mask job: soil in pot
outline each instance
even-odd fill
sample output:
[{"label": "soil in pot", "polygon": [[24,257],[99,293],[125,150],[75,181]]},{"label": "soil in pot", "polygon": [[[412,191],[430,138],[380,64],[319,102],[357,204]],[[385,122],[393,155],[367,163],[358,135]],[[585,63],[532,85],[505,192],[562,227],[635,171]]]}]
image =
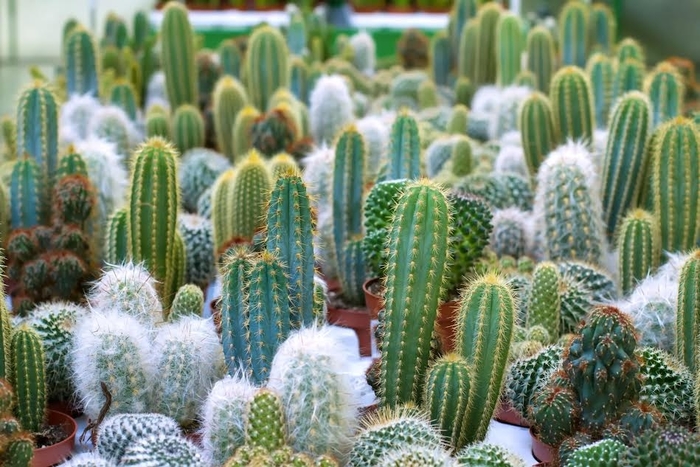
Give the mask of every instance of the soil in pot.
[{"label": "soil in pot", "polygon": [[57,464],[70,457],[74,447],[77,430],[77,425],[74,419],[68,415],[54,410],[47,410],[47,425],[45,429],[38,433],[34,433],[35,443],[34,457],[32,461],[32,467],[49,467]]},{"label": "soil in pot", "polygon": [[379,311],[384,307],[384,291],[383,280],[380,278],[373,278],[366,281],[363,285],[363,289],[365,293],[365,298],[366,304],[372,318],[373,319],[377,319]]},{"label": "soil in pot", "polygon": [[360,355],[364,357],[372,355],[371,324],[370,314],[366,307],[357,307],[348,305],[342,301],[341,295],[337,292],[329,291],[327,307],[328,307],[327,319],[328,323],[339,326],[349,328],[354,330],[358,338],[359,344]]}]

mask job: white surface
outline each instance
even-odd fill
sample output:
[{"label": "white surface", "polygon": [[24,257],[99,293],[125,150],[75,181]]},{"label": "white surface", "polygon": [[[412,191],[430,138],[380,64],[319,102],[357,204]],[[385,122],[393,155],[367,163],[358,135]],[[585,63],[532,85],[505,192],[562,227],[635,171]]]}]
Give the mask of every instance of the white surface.
[{"label": "white surface", "polygon": [[[190,21],[195,30],[201,30],[225,28],[239,28],[250,27],[266,22],[273,26],[286,26],[289,21],[289,14],[283,11],[264,12],[227,10],[229,11],[191,11],[189,15]],[[437,29],[446,28],[448,23],[448,14],[418,13],[397,13],[393,14],[379,13],[354,13],[351,17],[351,23],[354,28],[363,29],[404,29],[408,28]],[[150,15],[151,24],[158,29],[163,19],[163,11],[152,11]]]}]

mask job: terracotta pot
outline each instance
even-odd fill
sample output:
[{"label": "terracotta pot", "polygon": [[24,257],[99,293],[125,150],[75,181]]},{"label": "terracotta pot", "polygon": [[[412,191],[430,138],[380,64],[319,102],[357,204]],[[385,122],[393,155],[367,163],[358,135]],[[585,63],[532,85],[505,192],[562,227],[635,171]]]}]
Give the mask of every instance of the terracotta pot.
[{"label": "terracotta pot", "polygon": [[436,327],[442,343],[443,351],[448,352],[453,351],[455,347],[456,331],[456,324],[459,307],[459,302],[455,300],[441,304],[438,309],[437,325]]},{"label": "terracotta pot", "polygon": [[530,432],[532,444],[532,448],[531,448],[533,457],[539,462],[544,464],[552,462],[557,456],[554,448],[546,444],[538,439],[536,434],[533,428],[530,428],[529,432]]},{"label": "terracotta pot", "polygon": [[503,423],[515,426],[527,428],[529,427],[529,423],[521,417],[520,413],[518,412],[507,403],[501,403],[497,409],[495,413],[493,418],[497,421]]},{"label": "terracotta pot", "polygon": [[377,319],[379,311],[384,308],[384,297],[380,295],[373,294],[370,290],[371,286],[378,283],[381,283],[382,279],[380,278],[373,278],[366,281],[363,285],[363,290],[365,294],[365,302],[367,307],[370,314],[371,319]]},{"label": "terracotta pot", "polygon": [[202,433],[199,431],[195,431],[193,432],[184,434],[185,438],[187,439],[196,445],[200,447],[202,446]]},{"label": "terracotta pot", "polygon": [[327,313],[327,323],[339,326],[349,328],[354,330],[358,338],[359,344],[360,355],[364,357],[372,355],[372,347],[370,319],[370,315],[367,309],[348,309],[332,307],[329,302]]},{"label": "terracotta pot", "polygon": [[66,401],[56,401],[48,403],[48,409],[59,412],[69,415],[73,418],[78,418],[83,415],[83,408],[79,405]]},{"label": "terracotta pot", "polygon": [[47,423],[52,426],[60,425],[64,427],[65,432],[70,434],[63,440],[53,445],[34,450],[34,454],[31,467],[49,467],[60,463],[71,456],[74,447],[76,434],[78,427],[74,419],[68,415],[54,410],[47,410]]}]

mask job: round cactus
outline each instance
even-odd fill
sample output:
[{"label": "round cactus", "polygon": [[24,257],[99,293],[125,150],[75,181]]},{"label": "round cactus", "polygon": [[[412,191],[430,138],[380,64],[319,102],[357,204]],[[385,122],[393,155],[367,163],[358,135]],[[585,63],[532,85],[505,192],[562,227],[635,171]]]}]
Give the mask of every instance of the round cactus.
[{"label": "round cactus", "polygon": [[383,467],[443,467],[452,463],[449,453],[442,448],[426,447],[418,445],[408,446],[387,452],[380,462],[375,465]]},{"label": "round cactus", "polygon": [[533,234],[529,217],[527,213],[516,208],[507,208],[507,209],[495,211],[492,219],[493,229],[491,233],[489,247],[499,256],[510,256],[518,258],[532,252],[534,240],[534,234]]},{"label": "round cactus", "polygon": [[634,439],[629,449],[622,455],[618,465],[622,467],[643,467],[654,465],[700,465],[700,436],[680,427],[672,425],[647,431]]},{"label": "round cactus", "polygon": [[193,284],[187,284],[179,288],[175,296],[168,318],[169,321],[175,321],[181,317],[186,316],[201,316],[204,309],[204,294],[201,288]]},{"label": "round cactus", "polygon": [[140,439],[126,448],[120,464],[125,467],[129,466],[140,467],[208,467],[199,449],[193,443],[180,436],[174,435],[159,434]]},{"label": "round cactus", "polygon": [[576,450],[568,457],[567,466],[576,467],[618,467],[620,459],[627,447],[619,441],[609,439],[605,439],[595,443],[585,446]]},{"label": "round cactus", "polygon": [[649,347],[645,347],[638,352],[642,361],[640,371],[643,376],[643,383],[639,395],[640,402],[646,402],[657,408],[666,418],[673,423],[692,427],[696,416],[693,401],[694,385],[693,378],[689,371],[669,354],[661,350]]},{"label": "round cactus", "polygon": [[551,372],[560,366],[562,349],[558,346],[548,346],[536,354],[528,358],[517,360],[509,367],[505,387],[505,395],[512,407],[524,418],[528,417],[533,399],[547,381]]},{"label": "round cactus", "polygon": [[117,464],[105,458],[94,452],[86,452],[84,453],[80,453],[73,456],[67,461],[59,465],[62,467],[117,467]]},{"label": "round cactus", "polygon": [[140,414],[121,414],[110,416],[100,424],[97,439],[97,451],[103,458],[112,463],[116,464],[120,463],[127,448],[140,439],[160,434],[176,436],[180,434],[180,427],[175,420],[162,414],[148,413]]},{"label": "round cactus", "polygon": [[214,278],[216,273],[215,267],[214,248],[213,229],[211,221],[204,217],[194,214],[180,214],[178,217],[178,229],[185,245],[186,260],[185,262],[186,266],[185,281],[200,287],[207,287]]},{"label": "round cactus", "polygon": [[127,114],[121,108],[114,106],[109,106],[98,109],[90,119],[88,133],[93,136],[104,139],[116,145],[117,153],[125,157],[129,156],[138,139],[137,132]]},{"label": "round cactus", "polygon": [[220,174],[227,170],[231,165],[228,159],[219,153],[209,149],[203,148],[193,148],[182,155],[181,161],[178,169],[181,194],[181,199],[184,209],[194,213],[197,209],[197,203],[199,198],[206,189],[212,186]]},{"label": "round cactus", "polygon": [[457,464],[461,466],[498,467],[525,467],[525,462],[520,458],[512,454],[502,447],[496,445],[484,443],[478,443],[473,445],[466,447],[456,454]]}]

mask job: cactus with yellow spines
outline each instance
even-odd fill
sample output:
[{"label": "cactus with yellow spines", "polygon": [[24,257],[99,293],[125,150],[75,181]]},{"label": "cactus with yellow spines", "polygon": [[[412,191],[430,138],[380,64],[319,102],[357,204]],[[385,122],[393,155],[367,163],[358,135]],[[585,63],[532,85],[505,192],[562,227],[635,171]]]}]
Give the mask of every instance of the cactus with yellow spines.
[{"label": "cactus with yellow spines", "polygon": [[289,52],[284,37],[277,28],[266,25],[258,28],[254,31],[248,40],[245,63],[244,64],[245,76],[249,97],[253,105],[262,110],[268,108],[268,101],[274,92],[280,88],[285,88],[289,86]]},{"label": "cactus with yellow spines", "polygon": [[281,177],[287,174],[301,175],[301,170],[296,160],[289,154],[283,152],[277,154],[270,159],[269,163],[269,167],[272,177],[274,183]]},{"label": "cactus with yellow spines", "polygon": [[201,288],[194,284],[185,284],[179,288],[175,296],[168,318],[168,322],[174,322],[178,320],[182,317],[191,316],[201,316],[204,306],[204,294]]},{"label": "cactus with yellow spines", "polygon": [[34,457],[35,445],[34,440],[31,434],[25,432],[14,435],[8,444],[3,460],[8,467],[23,467],[31,465]]},{"label": "cactus with yellow spines", "polygon": [[232,137],[232,143],[234,158],[234,163],[241,161],[249,150],[253,148],[252,137],[252,127],[255,122],[261,115],[259,111],[253,106],[249,105],[242,108],[238,113],[234,121]]},{"label": "cactus with yellow spines", "polygon": [[620,98],[627,92],[638,90],[642,90],[646,71],[643,63],[633,58],[629,58],[619,63],[613,78],[613,103]]},{"label": "cactus with yellow spines", "polygon": [[180,203],[177,173],[177,150],[168,142],[157,136],[146,141],[134,154],[130,187],[127,229],[129,256],[134,262],[142,262],[158,282],[158,291],[164,306],[164,310],[168,310],[179,285],[175,282],[178,272],[176,267],[177,215]]},{"label": "cactus with yellow spines", "polygon": [[167,139],[171,139],[170,118],[166,110],[159,106],[154,105],[150,107],[146,113],[145,123],[146,129],[146,137],[149,138],[155,136],[159,136]]},{"label": "cactus with yellow spines", "polygon": [[220,268],[222,277],[221,316],[222,340],[225,362],[229,375],[236,375],[241,369],[245,368],[245,363],[248,350],[246,326],[248,318],[247,311],[247,301],[248,289],[247,282],[250,272],[252,254],[246,246],[237,246],[227,253]]},{"label": "cactus with yellow spines", "polygon": [[46,419],[47,400],[46,376],[44,350],[41,339],[35,330],[27,325],[22,325],[13,331],[11,341],[11,354],[12,362],[10,383],[14,390],[15,414],[22,428],[31,433],[39,432],[43,426]]},{"label": "cactus with yellow spines", "polygon": [[130,81],[123,79],[117,79],[110,91],[110,103],[122,109],[127,115],[131,121],[136,121],[139,107],[138,100],[135,89]]},{"label": "cactus with yellow spines", "polygon": [[593,97],[589,78],[579,67],[569,66],[559,70],[552,79],[550,87],[550,99],[552,103],[555,121],[559,134],[559,142],[563,144],[570,139],[576,141],[581,140],[589,146],[593,141],[593,130],[595,126]]},{"label": "cactus with yellow spines", "polygon": [[602,53],[594,53],[589,59],[586,66],[586,71],[591,82],[594,103],[596,124],[598,128],[606,128],[608,121],[608,117],[613,101],[613,81],[615,73],[615,67],[612,59]]},{"label": "cactus with yellow spines", "polygon": [[528,33],[526,43],[527,69],[536,76],[537,90],[543,93],[549,93],[551,79],[558,67],[553,36],[549,30],[543,26],[537,26]]},{"label": "cactus with yellow spines", "polygon": [[698,236],[698,225],[700,225],[700,133],[694,122],[681,116],[661,126],[655,139],[651,164],[651,189],[653,200],[654,212],[658,219],[661,231],[661,247],[663,251],[684,251],[695,247]]},{"label": "cactus with yellow spines", "polygon": [[246,106],[248,101],[245,89],[236,79],[225,74],[216,84],[213,94],[214,125],[218,150],[226,156],[232,162],[234,162],[233,132],[234,124],[237,115],[242,108]]},{"label": "cactus with yellow spines", "polygon": [[2,154],[2,162],[14,160],[17,156],[17,126],[14,118],[10,116],[5,116],[0,119],[0,133],[2,136],[2,140],[4,144],[4,151]]},{"label": "cactus with yellow spines", "polygon": [[603,3],[596,3],[591,6],[589,22],[589,45],[592,51],[597,49],[607,55],[611,54],[616,43],[617,25],[615,16],[610,7]]},{"label": "cactus with yellow spines", "polygon": [[[462,31],[458,49],[457,62],[458,73],[460,77],[468,79],[470,83],[476,85],[477,51],[479,35],[479,22],[477,18],[473,18],[466,22]],[[468,105],[468,103],[457,100],[459,102]]]},{"label": "cactus with yellow spines", "polygon": [[561,50],[562,66],[575,66],[583,68],[586,62],[588,49],[589,29],[589,6],[583,2],[578,0],[570,0],[564,7],[560,13],[558,21],[559,29],[559,42]]},{"label": "cactus with yellow spines", "polygon": [[[10,312],[5,304],[0,305],[0,380],[9,380],[11,374],[12,360],[11,350],[12,328]],[[4,299],[4,293],[1,294],[2,298]]]},{"label": "cactus with yellow spines", "polygon": [[128,238],[127,234],[128,212],[127,208],[120,208],[111,214],[108,218],[106,228],[106,238],[104,251],[105,253],[104,261],[108,264],[117,265],[121,264],[128,259]]},{"label": "cactus with yellow spines", "polygon": [[180,154],[183,154],[190,149],[204,146],[205,140],[205,122],[198,108],[193,105],[186,104],[176,108],[172,118],[171,132],[172,140]]},{"label": "cactus with yellow spines", "polygon": [[[256,234],[265,227],[265,215],[269,200],[272,183],[271,177],[266,162],[257,151],[251,150],[243,161],[237,165],[234,175],[231,197],[221,208],[230,213],[225,222],[229,223],[230,234],[227,239],[223,239],[224,242],[250,242]],[[220,209],[216,205],[213,210]]]},{"label": "cactus with yellow spines", "polygon": [[700,298],[697,293],[700,288],[700,250],[695,249],[684,262],[680,272],[678,292],[678,304],[676,322],[676,345],[675,352],[678,359],[685,364],[692,373],[696,373],[699,363],[697,346],[700,329]]},{"label": "cactus with yellow spines", "polygon": [[559,336],[561,308],[561,295],[560,297],[561,283],[560,274],[557,266],[553,263],[546,261],[538,264],[532,274],[532,284],[529,289],[527,296],[527,327],[541,326],[547,333],[549,337],[546,342],[541,342],[546,345],[557,341]]},{"label": "cactus with yellow spines", "polygon": [[48,214],[46,209],[48,192],[45,177],[35,160],[29,157],[21,157],[14,165],[11,176],[9,195],[10,201],[11,227],[15,229],[22,228],[29,228],[46,223]]},{"label": "cactus with yellow spines", "polygon": [[538,90],[537,83],[537,77],[532,71],[528,70],[521,70],[516,76],[513,82],[514,85],[518,87],[526,87],[534,90]]},{"label": "cactus with yellow spines", "polygon": [[63,55],[66,79],[66,91],[69,97],[75,94],[82,95],[88,94],[94,97],[98,97],[99,84],[98,81],[99,67],[96,45],[94,37],[87,29],[78,24],[68,35],[65,43]]},{"label": "cactus with yellow spines", "polygon": [[420,158],[421,149],[420,142],[420,136],[416,120],[409,114],[407,110],[403,110],[395,119],[391,129],[388,159],[386,172],[384,179],[388,180],[407,179],[417,179],[420,175],[420,167],[421,163]]},{"label": "cactus with yellow spines", "polygon": [[211,198],[212,209],[211,214],[213,236],[214,238],[214,251],[217,259],[222,255],[229,246],[229,242],[233,237],[233,231],[231,221],[233,217],[233,190],[235,179],[235,169],[231,168],[222,173],[217,179],[212,189]]},{"label": "cactus with yellow spines", "polygon": [[527,165],[531,176],[535,177],[541,164],[549,154],[556,146],[559,139],[552,106],[548,97],[540,92],[534,92],[524,101],[520,109],[519,124],[521,139]]},{"label": "cactus with yellow spines", "polygon": [[457,56],[459,49],[463,30],[468,21],[476,17],[479,4],[478,0],[456,0],[453,5],[450,15],[450,23],[448,29],[451,51],[451,63],[450,68],[454,68],[459,60]]},{"label": "cactus with yellow spines", "polygon": [[504,12],[500,17],[497,28],[496,36],[497,83],[501,86],[509,86],[513,83],[521,68],[521,56],[525,46],[525,39],[523,33],[523,27],[521,19],[516,15],[509,12]]},{"label": "cactus with yellow spines", "polygon": [[272,390],[266,388],[262,388],[257,391],[253,397],[248,403],[246,411],[246,420],[245,429],[246,445],[254,448],[259,447],[263,448],[269,451],[274,451],[283,447],[286,443],[286,426],[283,407],[279,396]]},{"label": "cactus with yellow spines", "polygon": [[460,306],[457,319],[456,352],[462,356],[473,371],[471,375],[468,409],[464,416],[468,422],[462,427],[461,444],[466,445],[483,440],[496,407],[498,403],[503,383],[515,326],[515,304],[510,286],[505,278],[495,273],[488,273],[468,284],[460,300]]},{"label": "cactus with yellow spines", "polygon": [[602,164],[602,196],[604,220],[608,239],[612,240],[619,223],[628,210],[636,205],[644,179],[644,173],[648,163],[646,146],[651,133],[651,105],[646,95],[637,91],[626,93],[617,103],[610,118],[608,142]]},{"label": "cactus with yellow spines", "polygon": [[186,6],[171,0],[164,9],[163,20],[160,33],[161,45],[161,57],[162,67],[164,71],[168,98],[171,108],[176,109],[185,104],[196,106],[199,102],[194,32],[190,23]]},{"label": "cactus with yellow spines", "polygon": [[633,209],[622,220],[617,235],[618,261],[618,268],[622,293],[626,295],[634,290],[638,283],[654,272],[661,260],[660,233],[657,219],[652,213],[639,209]]},{"label": "cactus with yellow spines", "polygon": [[381,391],[382,405],[395,408],[405,403],[421,401],[430,354],[431,342],[437,316],[437,310],[443,290],[443,279],[447,263],[450,222],[449,204],[445,195],[438,186],[428,180],[420,180],[407,186],[399,199],[386,243],[389,247],[385,284],[385,309],[384,334],[381,344],[382,356],[380,374],[382,384]]},{"label": "cactus with yellow spines", "polygon": [[644,84],[645,91],[649,96],[652,108],[652,126],[655,128],[669,120],[681,115],[682,116],[686,90],[682,77],[674,66],[665,62],[661,62],[648,76]]},{"label": "cactus with yellow spines", "polygon": [[631,37],[626,37],[619,42],[617,46],[616,55],[617,60],[621,63],[630,58],[637,60],[643,63],[646,63],[646,57],[641,44]]}]

